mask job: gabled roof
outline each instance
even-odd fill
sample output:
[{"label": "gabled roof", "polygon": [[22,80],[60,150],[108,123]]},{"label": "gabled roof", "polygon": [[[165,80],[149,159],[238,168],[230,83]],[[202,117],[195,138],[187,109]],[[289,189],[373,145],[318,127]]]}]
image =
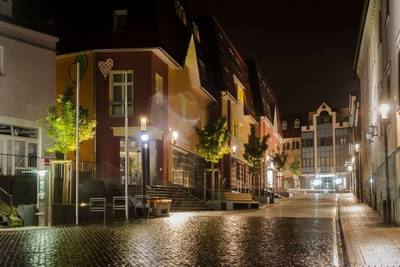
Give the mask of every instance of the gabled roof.
[{"label": "gabled roof", "polygon": [[[285,122],[287,123],[287,130],[282,130],[282,134],[283,138],[290,138],[301,137],[301,126],[305,126],[308,125],[308,118],[307,113],[300,113],[298,114],[287,114],[282,117],[282,123]],[[294,128],[294,124],[296,119],[300,120],[300,128]]]},{"label": "gabled roof", "polygon": [[[111,1],[97,1],[95,6],[90,2],[77,0],[59,2],[56,11],[57,20],[53,28],[61,38],[58,47],[58,53],[63,54],[89,50],[128,49],[150,49],[155,48],[163,50],[180,68],[184,67],[186,56],[193,33],[193,22],[197,23],[197,15],[187,6],[185,1],[177,0],[184,8],[186,20],[186,26],[176,14],[175,5],[176,0],[162,0],[128,1],[117,0]],[[196,52],[198,60],[201,85],[213,96],[215,85],[211,70],[206,66],[210,65],[206,57],[205,44],[195,42]],[[113,30],[114,10],[127,10],[127,30],[118,32]]]}]

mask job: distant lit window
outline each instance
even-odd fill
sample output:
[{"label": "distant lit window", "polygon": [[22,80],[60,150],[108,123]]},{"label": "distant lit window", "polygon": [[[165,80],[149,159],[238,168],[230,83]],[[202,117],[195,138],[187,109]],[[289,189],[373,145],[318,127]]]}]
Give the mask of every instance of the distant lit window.
[{"label": "distant lit window", "polygon": [[4,74],[4,66],[5,56],[4,47],[2,46],[0,46],[0,76],[3,76]]},{"label": "distant lit window", "polygon": [[175,1],[175,10],[177,15],[180,19],[184,25],[187,25],[186,15],[183,7],[178,1]]},{"label": "distant lit window", "polygon": [[[109,112],[111,117],[123,117],[125,108],[125,97],[127,97],[128,107],[128,114],[130,117],[133,113],[133,71],[128,71],[127,73],[124,71],[112,71],[110,74],[109,97]],[[125,96],[125,84],[127,87],[127,96]],[[125,82],[125,73],[127,78],[126,84]]]},{"label": "distant lit window", "polygon": [[295,129],[300,128],[300,120],[299,119],[295,119],[294,124],[294,128],[297,128]]},{"label": "distant lit window", "polygon": [[193,33],[196,41],[200,43],[201,42],[200,35],[198,27],[194,22],[193,24]]},{"label": "distant lit window", "polygon": [[284,121],[282,123],[282,130],[287,130],[287,123],[288,122]]},{"label": "distant lit window", "polygon": [[127,10],[114,10],[114,31],[126,31],[127,27]]},{"label": "distant lit window", "polygon": [[181,94],[180,101],[180,110],[181,118],[186,120],[189,119],[189,99],[186,97],[182,95]]}]

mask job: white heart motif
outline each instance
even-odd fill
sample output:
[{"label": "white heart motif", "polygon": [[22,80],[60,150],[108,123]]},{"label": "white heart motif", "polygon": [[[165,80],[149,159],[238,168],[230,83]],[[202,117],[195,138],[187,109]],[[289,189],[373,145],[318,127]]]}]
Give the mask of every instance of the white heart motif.
[{"label": "white heart motif", "polygon": [[104,61],[99,61],[98,63],[98,67],[104,78],[106,80],[109,73],[112,69],[114,64],[113,59],[109,58],[108,58]]}]

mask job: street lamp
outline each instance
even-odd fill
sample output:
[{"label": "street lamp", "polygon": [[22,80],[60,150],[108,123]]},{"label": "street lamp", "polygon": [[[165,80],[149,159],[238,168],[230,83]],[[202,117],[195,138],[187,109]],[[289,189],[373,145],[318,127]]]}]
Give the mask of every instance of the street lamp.
[{"label": "street lamp", "polygon": [[145,131],[143,131],[140,136],[142,143],[141,151],[142,153],[142,195],[145,195],[146,193],[146,184],[148,180],[149,172],[149,153],[148,142],[150,137],[149,136]]},{"label": "street lamp", "polygon": [[[386,181],[386,207],[384,207],[384,209],[386,208],[386,216],[384,216],[384,220],[388,225],[391,221],[391,199],[390,195],[389,178],[389,172],[388,151],[388,145],[387,130],[389,113],[390,109],[390,105],[386,103],[384,103],[380,105],[379,109],[383,123],[384,136],[385,156]],[[385,201],[384,204],[385,206]]]}]

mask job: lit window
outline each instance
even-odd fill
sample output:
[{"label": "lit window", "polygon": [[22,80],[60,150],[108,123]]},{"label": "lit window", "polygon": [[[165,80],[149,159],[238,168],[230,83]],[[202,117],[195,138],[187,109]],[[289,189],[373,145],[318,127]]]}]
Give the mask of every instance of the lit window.
[{"label": "lit window", "polygon": [[287,123],[288,122],[284,121],[282,123],[282,130],[287,130]]},{"label": "lit window", "polygon": [[184,119],[189,119],[189,99],[186,97],[182,95],[181,94],[180,101],[180,108],[181,118]]},{"label": "lit window", "polygon": [[196,41],[200,43],[200,35],[198,27],[194,22],[193,25],[193,33]]},{"label": "lit window", "polygon": [[0,76],[3,76],[4,74],[4,57],[5,59],[4,47],[2,46],[0,46]]},{"label": "lit window", "polygon": [[114,31],[126,31],[127,25],[127,10],[114,10]]},{"label": "lit window", "polygon": [[294,128],[297,128],[295,129],[300,128],[300,120],[299,119],[295,119],[294,124]]},{"label": "lit window", "polygon": [[154,114],[155,118],[153,118],[157,121],[162,121],[164,118],[164,101],[163,82],[163,77],[158,74],[155,74],[155,87],[154,104],[155,102],[154,108],[155,106]]},{"label": "lit window", "polygon": [[[120,117],[124,116],[125,102],[125,85],[127,86],[128,115],[131,116],[133,113],[133,71],[112,71],[110,74],[109,97],[109,103],[110,101],[109,109],[109,113],[111,117]],[[127,80],[125,84],[125,74],[127,78]]]},{"label": "lit window", "polygon": [[240,103],[244,103],[244,89],[238,84],[236,84],[237,88],[237,94],[238,102]]},{"label": "lit window", "polygon": [[187,25],[186,15],[183,7],[178,1],[175,1],[175,10],[177,15],[185,26]]}]

